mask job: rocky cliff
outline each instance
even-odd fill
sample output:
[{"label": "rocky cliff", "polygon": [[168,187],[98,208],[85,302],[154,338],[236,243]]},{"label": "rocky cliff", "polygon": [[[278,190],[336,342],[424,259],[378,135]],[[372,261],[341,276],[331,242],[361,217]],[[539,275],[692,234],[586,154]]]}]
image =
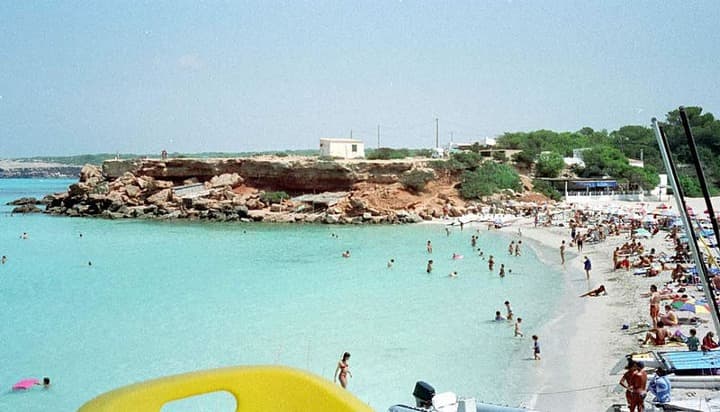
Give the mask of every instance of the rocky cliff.
[{"label": "rocky cliff", "polygon": [[210,180],[214,176],[237,173],[251,186],[298,193],[349,190],[358,182],[390,184],[398,182],[401,176],[414,168],[426,166],[424,161],[325,161],[312,158],[283,158],[255,157],[253,158],[218,159],[120,160],[110,160],[103,163],[103,174],[111,179],[119,177],[128,172],[138,176],[144,176],[171,181],[179,184],[191,177],[201,182]]},{"label": "rocky cliff", "polygon": [[[438,180],[424,161],[326,161],[304,158],[239,158],[231,159],[112,160],[105,162],[102,169],[88,164],[81,169],[79,182],[70,185],[67,192],[47,196],[44,200],[47,213],[74,216],[97,216],[109,218],[191,219],[326,223],[408,223],[446,216],[458,217],[466,213],[478,213],[484,205],[477,203],[467,203],[458,197],[455,187],[456,181],[447,177]],[[406,190],[401,183],[403,177],[417,170],[432,177],[422,194]]]}]

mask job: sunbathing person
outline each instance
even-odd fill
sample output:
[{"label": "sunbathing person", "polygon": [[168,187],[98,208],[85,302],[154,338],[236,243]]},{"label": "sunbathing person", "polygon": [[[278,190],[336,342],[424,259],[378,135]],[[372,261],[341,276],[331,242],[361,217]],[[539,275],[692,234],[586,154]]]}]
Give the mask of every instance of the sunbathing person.
[{"label": "sunbathing person", "polygon": [[604,286],[605,285],[600,285],[600,286],[581,295],[579,296],[582,297],[588,297],[586,296],[596,297],[600,295],[600,294],[605,295],[607,295],[607,292]]},{"label": "sunbathing person", "polygon": [[675,268],[673,269],[671,273],[671,277],[672,281],[676,282],[680,282],[683,277],[685,273],[683,268],[680,263],[677,263]]},{"label": "sunbathing person", "polygon": [[664,323],[662,321],[658,321],[657,326],[646,333],[645,340],[641,343],[644,345],[651,341],[656,346],[660,346],[665,345],[667,340],[670,335],[669,331],[665,327]]},{"label": "sunbathing person", "polygon": [[718,343],[716,343],[714,339],[714,335],[712,331],[709,331],[705,336],[702,341],[701,350],[704,351],[712,350],[718,348]]},{"label": "sunbathing person", "polygon": [[618,262],[615,268],[615,269],[619,269],[624,268],[626,271],[629,270],[629,269],[631,265],[629,260],[627,256],[625,256],[622,260]]},{"label": "sunbathing person", "polygon": [[679,322],[678,316],[674,311],[671,306],[666,304],[664,307],[665,309],[665,315],[660,316],[660,320],[664,325],[671,326],[677,326]]}]

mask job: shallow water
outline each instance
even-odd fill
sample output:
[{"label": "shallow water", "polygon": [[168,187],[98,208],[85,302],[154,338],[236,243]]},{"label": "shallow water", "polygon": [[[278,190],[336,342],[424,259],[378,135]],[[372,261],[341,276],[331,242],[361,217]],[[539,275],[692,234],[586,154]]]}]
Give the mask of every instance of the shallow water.
[{"label": "shallow water", "polygon": [[[564,286],[558,269],[541,265],[531,247],[525,247],[521,257],[507,256],[508,236],[480,229],[480,246],[486,255],[496,255],[495,274],[470,246],[471,227],[446,235],[443,227],[435,225],[377,226],[274,225],[88,219],[9,214],[11,207],[3,205],[0,209],[0,253],[10,260],[0,267],[1,358],[0,383],[7,389],[20,378],[50,376],[54,382],[50,390],[35,389],[28,393],[0,393],[0,410],[27,411],[71,411],[104,391],[141,380],[193,370],[245,364],[281,364],[306,369],[331,380],[341,352],[352,352],[349,390],[380,412],[395,403],[411,403],[415,380],[424,380],[440,391],[450,390],[486,401],[515,404],[526,398],[532,372],[530,335],[539,330]],[[0,202],[64,190],[71,181],[0,179]],[[515,314],[523,318],[524,339],[514,339],[511,323],[490,321],[506,299],[512,301]],[[183,410],[229,410],[221,399],[215,404],[186,404]],[[513,270],[503,280],[496,274],[500,263]],[[433,274],[424,273],[428,258],[435,261]],[[432,256],[424,250],[428,238],[434,243]],[[464,259],[452,260],[453,251],[465,255]],[[452,271],[460,272],[457,280],[446,277]],[[349,260],[340,256],[344,250],[352,251]],[[385,267],[391,257],[396,263],[392,269]],[[30,235],[25,241],[19,238],[24,231]]]}]

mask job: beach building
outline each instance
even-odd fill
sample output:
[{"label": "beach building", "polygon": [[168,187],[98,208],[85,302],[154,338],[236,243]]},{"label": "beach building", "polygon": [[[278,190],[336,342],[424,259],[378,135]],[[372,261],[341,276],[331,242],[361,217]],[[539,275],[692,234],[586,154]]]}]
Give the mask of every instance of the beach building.
[{"label": "beach building", "polygon": [[333,138],[320,138],[320,156],[346,159],[361,158],[365,158],[364,147],[364,143],[360,140],[355,139]]}]

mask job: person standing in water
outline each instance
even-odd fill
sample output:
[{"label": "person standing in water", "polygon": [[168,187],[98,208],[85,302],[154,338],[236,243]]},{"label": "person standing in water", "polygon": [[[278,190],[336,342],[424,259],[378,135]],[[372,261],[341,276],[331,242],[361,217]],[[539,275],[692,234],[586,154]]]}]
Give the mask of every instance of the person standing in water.
[{"label": "person standing in water", "polygon": [[432,249],[432,244],[430,240],[428,240],[426,246],[427,253],[432,253],[433,247]]},{"label": "person standing in water", "polygon": [[433,260],[428,260],[426,271],[429,275],[432,271]]},{"label": "person standing in water", "polygon": [[563,266],[565,263],[565,250],[566,246],[565,244],[565,240],[563,240],[560,247],[560,251],[561,263]]},{"label": "person standing in water", "polygon": [[488,266],[490,271],[493,271],[494,267],[494,259],[492,255],[490,255],[488,262]]},{"label": "person standing in water", "polygon": [[514,329],[514,336],[517,337],[524,337],[524,334],[522,333],[520,325],[521,325],[522,319],[523,318],[517,318]]},{"label": "person standing in water", "polygon": [[334,376],[334,382],[340,381],[340,385],[344,388],[347,388],[348,378],[353,376],[349,370],[349,366],[348,362],[350,358],[350,352],[344,352],[342,359],[338,363]]},{"label": "person standing in water", "polygon": [[501,264],[499,271],[499,275],[501,278],[505,277],[505,265],[503,264]]}]

